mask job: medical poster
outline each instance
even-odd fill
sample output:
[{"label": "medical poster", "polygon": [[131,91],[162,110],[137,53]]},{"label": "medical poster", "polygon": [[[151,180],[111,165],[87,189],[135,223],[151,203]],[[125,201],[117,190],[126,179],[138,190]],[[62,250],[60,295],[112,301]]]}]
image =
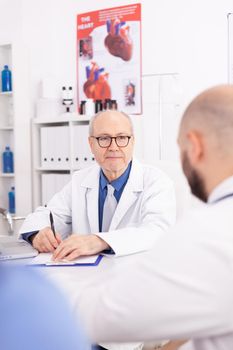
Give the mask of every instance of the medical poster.
[{"label": "medical poster", "polygon": [[91,98],[95,101],[100,100],[105,101],[111,99],[117,102],[118,109],[129,114],[140,114],[142,109],[141,94],[141,4],[133,4],[130,5],[112,8],[80,14],[77,17],[77,47],[78,51],[77,58],[78,102]]}]

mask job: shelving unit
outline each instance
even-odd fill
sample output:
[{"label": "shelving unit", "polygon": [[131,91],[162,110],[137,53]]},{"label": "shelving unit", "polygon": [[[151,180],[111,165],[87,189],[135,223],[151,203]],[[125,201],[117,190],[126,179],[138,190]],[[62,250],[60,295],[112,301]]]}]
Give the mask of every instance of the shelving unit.
[{"label": "shelving unit", "polygon": [[[11,149],[14,153],[14,99],[14,95],[12,91],[8,92],[0,92],[0,153],[2,154],[6,146],[10,146]],[[15,173],[2,173],[3,165],[2,156],[1,157],[1,161],[0,184],[0,206],[4,208],[8,208],[8,193],[13,185],[15,186]],[[9,44],[7,45],[0,45],[0,70],[2,70],[4,65],[8,65],[11,71],[12,69],[12,48]],[[2,87],[0,84],[0,91]]]},{"label": "shelving unit", "polygon": [[[64,181],[63,185],[68,181],[73,172],[79,169],[90,165],[95,161],[90,151],[85,155],[81,156],[79,152],[80,150],[76,142],[82,133],[82,139],[86,149],[89,149],[87,138],[87,126],[88,128],[90,118],[76,114],[66,114],[55,119],[41,119],[34,118],[32,121],[33,158],[33,209],[40,205],[44,205],[46,204],[43,200],[43,186],[42,184],[44,175],[49,175],[54,183],[58,175],[63,175]],[[63,131],[59,145],[62,144],[62,148],[67,148],[67,154],[63,157],[68,163],[64,165],[57,160],[63,161],[62,156],[55,155],[46,157],[46,160],[50,160],[49,158],[53,159],[54,163],[51,162],[45,163],[42,153],[44,148],[46,152],[48,147],[42,147],[42,134],[44,129],[51,131],[53,142],[56,142],[56,131],[61,127],[63,127],[62,131]],[[50,198],[54,194],[51,188],[48,188],[47,198]],[[64,186],[59,186],[55,192]],[[85,132],[81,129],[85,125]],[[49,141],[49,135],[46,142]]]},{"label": "shelving unit", "polygon": [[[27,50],[22,42],[17,41],[12,43],[0,42],[0,72],[7,63],[12,73],[12,92],[0,92],[0,155],[1,159],[0,164],[0,207],[8,210],[8,193],[11,187],[15,185],[15,198],[16,212],[14,219],[25,216],[32,211],[31,169],[30,124],[30,107],[28,73],[28,61]],[[14,173],[3,173],[2,154],[8,144],[14,153]],[[0,229],[2,234],[7,234],[7,223],[0,215]],[[18,230],[23,221],[14,220],[14,224],[15,234]]]}]

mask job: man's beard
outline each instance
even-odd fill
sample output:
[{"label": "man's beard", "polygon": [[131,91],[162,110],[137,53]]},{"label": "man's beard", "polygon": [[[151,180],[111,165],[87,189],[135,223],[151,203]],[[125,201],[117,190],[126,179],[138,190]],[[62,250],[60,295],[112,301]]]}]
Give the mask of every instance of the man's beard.
[{"label": "man's beard", "polygon": [[196,196],[196,197],[205,202],[207,202],[208,197],[206,192],[205,190],[205,186],[204,181],[202,177],[191,165],[188,157],[187,152],[183,152],[182,157],[182,165],[183,171],[186,177],[188,182],[191,189],[192,194]]}]

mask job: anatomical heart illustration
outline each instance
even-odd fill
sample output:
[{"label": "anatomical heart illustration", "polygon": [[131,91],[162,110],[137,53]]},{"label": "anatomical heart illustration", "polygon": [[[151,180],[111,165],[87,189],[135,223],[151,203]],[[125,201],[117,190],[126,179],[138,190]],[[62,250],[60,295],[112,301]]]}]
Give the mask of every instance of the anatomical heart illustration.
[{"label": "anatomical heart illustration", "polygon": [[109,8],[77,14],[77,31],[76,35],[77,43],[77,101],[79,105],[88,99],[92,99],[93,101],[100,100],[103,106],[105,100],[113,100],[118,109],[129,114],[141,114],[142,110],[142,80],[141,76],[142,68],[141,61],[142,57],[141,44],[141,3],[127,5]]},{"label": "anatomical heart illustration", "polygon": [[91,68],[90,66],[86,66],[86,80],[83,86],[83,89],[87,98],[91,98],[94,100],[100,100],[111,99],[111,90],[110,86],[108,82],[108,73],[104,73],[104,68],[99,68],[98,66],[95,62],[91,62]]},{"label": "anatomical heart illustration", "polygon": [[132,55],[133,48],[133,44],[132,40],[130,36],[130,29],[128,24],[127,26],[125,21],[120,21],[117,17],[117,19],[108,20],[106,21],[107,29],[107,33],[108,33],[105,39],[105,45],[109,52],[111,54],[114,56],[119,57],[125,61],[129,61],[131,59]]}]

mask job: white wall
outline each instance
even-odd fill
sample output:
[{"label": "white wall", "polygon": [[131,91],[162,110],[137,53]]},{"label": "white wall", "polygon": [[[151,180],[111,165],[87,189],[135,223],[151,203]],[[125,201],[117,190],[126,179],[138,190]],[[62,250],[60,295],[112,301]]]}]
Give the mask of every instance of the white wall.
[{"label": "white wall", "polygon": [[[143,74],[171,72],[178,72],[181,76],[181,82],[185,93],[184,98],[185,103],[194,95],[202,89],[214,84],[226,82],[227,76],[227,13],[233,10],[232,0],[213,1],[209,0],[203,1],[199,0],[195,1],[179,0],[174,1],[164,0],[142,0],[142,22]],[[111,2],[104,0],[98,2],[91,0],[82,1],[72,0],[43,0],[39,1],[31,0],[21,0],[22,4],[23,37],[30,51],[30,57],[31,79],[33,91],[35,94],[35,86],[41,77],[48,74],[55,76],[59,87],[64,83],[76,84],[76,14],[84,12],[109,7]],[[138,1],[116,1],[111,1],[113,6],[134,3]],[[16,1],[3,1],[9,7],[11,3]]]},{"label": "white wall", "polygon": [[[166,127],[164,131],[165,139],[175,143],[176,131],[181,112],[192,97],[202,90],[212,85],[227,82],[227,13],[233,11],[233,5],[231,0],[214,1],[210,0],[198,0],[194,1],[182,0],[171,1],[167,0],[116,1],[103,0],[98,2],[91,0],[80,1],[74,0],[0,0],[0,42],[9,36],[21,41],[28,52],[28,63],[29,67],[31,116],[34,116],[36,99],[39,93],[38,86],[41,79],[47,76],[53,77],[56,85],[56,94],[59,95],[61,86],[70,84],[76,87],[76,14],[96,10],[112,6],[119,6],[138,2],[142,2],[142,47],[143,61],[142,70],[143,74],[179,73],[178,78],[182,93],[176,97],[176,102],[180,102],[180,108],[167,114]],[[152,107],[149,103],[144,110],[143,118],[137,117],[137,134],[141,139],[136,153],[147,161],[154,162],[158,156],[158,116],[157,103]],[[167,156],[176,158],[176,152]],[[158,102],[157,92],[155,92],[155,102]],[[166,108],[171,109],[171,102]],[[173,83],[166,81],[167,86]],[[169,128],[172,112],[171,127]],[[159,78],[155,78],[156,84]]]},{"label": "white wall", "polygon": [[[177,125],[183,110],[189,101],[198,93],[202,90],[210,86],[227,82],[227,13],[233,11],[233,2],[228,0],[216,1],[207,0],[203,1],[199,0],[195,1],[179,0],[174,1],[164,0],[154,0],[156,1],[142,0],[143,20],[142,26],[143,50],[143,74],[171,72],[179,72],[178,80],[182,93],[176,100],[180,103],[180,107],[173,117],[166,113],[164,114],[166,125],[171,121],[171,128],[164,130],[164,139],[174,144],[174,159],[177,155],[175,141],[175,135],[178,129],[174,127],[174,123]],[[148,161],[156,158],[158,151],[153,146],[156,133],[155,106],[145,115],[144,132],[144,158]]]},{"label": "white wall", "polygon": [[[152,71],[161,72],[178,71],[181,75],[181,80],[184,91],[184,103],[202,89],[214,84],[226,82],[227,76],[227,13],[233,11],[233,2],[228,0],[214,1],[208,0],[204,1],[198,0],[194,1],[182,0],[171,1],[167,0],[157,0],[152,2],[145,0],[143,2],[143,51],[146,53],[143,57],[143,73],[148,73]],[[151,56],[148,52],[152,52]]]},{"label": "white wall", "polygon": [[8,43],[13,41],[14,39],[18,40],[21,36],[21,29],[22,11],[21,13],[22,7],[22,0],[0,0],[0,44]]},{"label": "white wall", "polygon": [[[181,104],[180,112],[191,98],[206,87],[227,82],[227,13],[233,10],[232,2],[228,0],[217,1],[205,0],[192,1],[182,0],[173,1],[163,0],[142,0],[142,51],[143,55],[142,68],[143,75],[179,72],[178,80],[182,93],[175,101]],[[70,84],[76,87],[76,14],[111,6],[109,0],[98,2],[91,0],[82,1],[70,0],[43,0],[39,1],[22,0],[22,8],[23,38],[29,50],[30,59],[32,115],[34,111],[34,103],[39,93],[38,88],[40,79],[47,76],[53,77],[56,85],[58,97],[62,85]],[[138,143],[137,153],[140,158],[151,161],[158,157],[158,126],[157,117],[158,111],[155,105],[152,107],[144,105],[144,119],[136,118],[136,130],[139,138],[143,138],[143,142]],[[170,130],[168,126],[172,115],[171,111],[167,113],[166,128],[163,135],[166,140],[171,140],[169,147],[175,142],[176,126],[180,117],[176,110]],[[113,6],[135,3],[135,1],[111,1]],[[167,157],[176,159],[176,153],[168,152]],[[157,101],[156,92],[153,100]]]}]

